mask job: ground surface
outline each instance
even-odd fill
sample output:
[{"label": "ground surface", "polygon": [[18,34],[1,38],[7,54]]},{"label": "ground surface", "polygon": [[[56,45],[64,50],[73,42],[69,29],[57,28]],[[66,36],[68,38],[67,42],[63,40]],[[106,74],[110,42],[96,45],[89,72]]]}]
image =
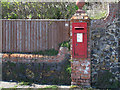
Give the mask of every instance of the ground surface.
[{"label": "ground surface", "polygon": [[[45,88],[50,86],[52,85],[41,85],[37,84],[27,85],[20,85],[20,84],[15,82],[11,82],[1,81],[0,84],[0,88]],[[72,86],[58,86],[58,88],[70,88]]]}]

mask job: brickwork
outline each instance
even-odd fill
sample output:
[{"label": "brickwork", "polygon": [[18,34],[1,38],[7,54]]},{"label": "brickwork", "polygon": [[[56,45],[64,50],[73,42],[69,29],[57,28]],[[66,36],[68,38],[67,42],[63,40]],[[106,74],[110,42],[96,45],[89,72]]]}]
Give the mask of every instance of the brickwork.
[{"label": "brickwork", "polygon": [[64,47],[60,47],[59,52],[57,56],[44,56],[40,55],[28,54],[3,54],[2,57],[2,61],[5,62],[9,61],[14,62],[23,62],[21,63],[32,62],[36,63],[45,62],[49,62],[47,63],[54,62],[60,62],[64,60],[66,54],[68,54],[68,49]]},{"label": "brickwork", "polygon": [[91,86],[90,83],[90,79],[91,75],[90,72],[91,74],[90,66],[91,68],[90,64],[91,66],[90,55],[90,32],[89,34],[90,30],[89,28],[90,24],[90,21],[86,13],[85,12],[81,13],[77,13],[77,11],[74,16],[71,18],[70,26],[70,30],[71,34],[70,32],[71,44],[71,55],[72,53],[73,48],[72,43],[72,38],[73,40],[72,33],[72,23],[86,22],[87,24],[87,58],[75,58],[71,57],[72,60],[71,65],[72,72],[71,73],[71,77],[72,81],[71,84],[74,85],[81,85],[85,87],[89,87]]}]

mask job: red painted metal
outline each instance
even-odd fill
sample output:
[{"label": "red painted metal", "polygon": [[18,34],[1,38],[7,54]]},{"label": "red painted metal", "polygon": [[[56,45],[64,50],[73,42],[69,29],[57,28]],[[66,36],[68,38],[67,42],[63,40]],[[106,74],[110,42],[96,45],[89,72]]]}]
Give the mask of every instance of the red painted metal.
[{"label": "red painted metal", "polygon": [[[86,22],[83,22],[79,23],[72,23],[72,47],[73,45],[72,53],[72,57],[75,58],[87,58],[87,23]],[[82,36],[81,40],[80,38],[78,38],[78,34],[81,35],[82,34],[81,38]]]}]

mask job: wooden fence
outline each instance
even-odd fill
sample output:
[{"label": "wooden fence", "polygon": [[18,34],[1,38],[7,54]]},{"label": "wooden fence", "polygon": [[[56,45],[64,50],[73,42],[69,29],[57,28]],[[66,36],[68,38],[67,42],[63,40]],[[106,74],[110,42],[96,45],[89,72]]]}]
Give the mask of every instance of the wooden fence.
[{"label": "wooden fence", "polygon": [[70,23],[69,20],[2,20],[2,42],[3,40],[2,45],[3,52],[37,52],[41,50],[51,49],[53,48],[57,50],[59,46],[59,44],[63,42],[64,41],[68,41],[69,39],[69,28]]}]

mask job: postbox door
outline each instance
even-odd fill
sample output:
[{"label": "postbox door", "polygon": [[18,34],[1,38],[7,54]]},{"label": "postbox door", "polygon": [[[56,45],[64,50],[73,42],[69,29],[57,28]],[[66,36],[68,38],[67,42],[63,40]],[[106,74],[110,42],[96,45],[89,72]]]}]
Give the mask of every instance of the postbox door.
[{"label": "postbox door", "polygon": [[[74,33],[73,38],[73,57],[76,58],[87,58],[87,33],[86,32],[87,28],[85,27],[82,29],[80,30],[76,29],[78,30],[75,29],[76,25],[75,26],[73,25],[74,26],[73,35]],[[85,24],[83,23],[78,23],[80,24],[78,25],[79,24],[76,24],[80,27],[81,27],[83,26],[79,26],[80,25]],[[85,25],[87,25],[86,22]]]}]

